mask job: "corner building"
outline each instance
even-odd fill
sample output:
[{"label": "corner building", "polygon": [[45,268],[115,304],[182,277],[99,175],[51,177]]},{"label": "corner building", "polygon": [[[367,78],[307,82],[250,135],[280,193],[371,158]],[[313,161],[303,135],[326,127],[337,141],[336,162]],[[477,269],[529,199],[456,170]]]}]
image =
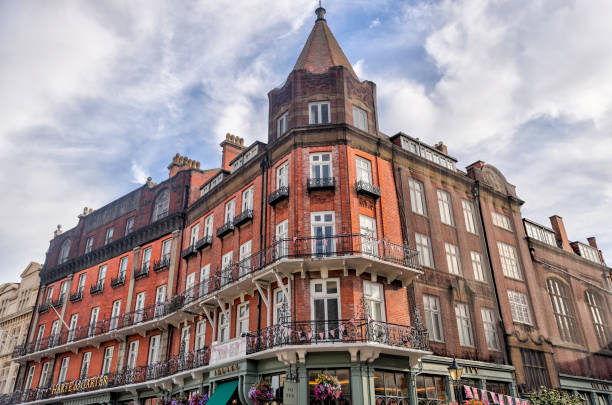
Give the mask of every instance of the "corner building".
[{"label": "corner building", "polygon": [[[549,322],[534,311],[545,303],[532,246],[520,212],[521,200],[497,168],[478,161],[462,172],[442,142],[432,147],[402,133],[389,137],[378,130],[375,84],[358,78],[327,25],[322,7],[316,10],[317,21],[284,85],[269,92],[269,140],[246,145],[242,138],[228,134],[222,144],[222,168],[202,170],[199,163],[177,154],[169,166],[169,178],[158,184],[151,182],[96,211],[84,210],[75,229],[55,232],[41,276],[41,288],[26,344],[15,349],[14,360],[23,365],[16,392],[2,402],[60,403],[155,404],[160,400],[196,392],[212,395],[211,403],[246,403],[251,384],[268,380],[276,396],[275,404],[315,404],[313,388],[317,374],[324,371],[339,377],[342,387],[341,404],[437,404],[458,399],[447,369],[455,357],[464,370],[462,384],[514,396],[526,393],[545,369],[545,385],[564,386],[555,362],[568,354],[560,348],[556,351]],[[601,285],[603,326],[584,335],[608,333],[610,286],[601,283],[610,273],[602,260],[598,267]],[[601,359],[597,383],[606,385],[606,354],[590,353]],[[522,361],[527,349],[546,360],[544,366]],[[573,273],[572,264],[558,264]]]}]

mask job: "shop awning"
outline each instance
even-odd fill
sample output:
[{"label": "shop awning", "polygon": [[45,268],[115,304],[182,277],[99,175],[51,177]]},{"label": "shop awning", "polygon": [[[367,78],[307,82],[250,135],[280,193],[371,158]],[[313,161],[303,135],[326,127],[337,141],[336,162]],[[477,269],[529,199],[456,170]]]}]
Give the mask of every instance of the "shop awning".
[{"label": "shop awning", "polygon": [[223,383],[222,383],[217,386],[214,392],[207,403],[207,405],[226,405],[236,390],[238,385],[238,380],[235,380]]}]

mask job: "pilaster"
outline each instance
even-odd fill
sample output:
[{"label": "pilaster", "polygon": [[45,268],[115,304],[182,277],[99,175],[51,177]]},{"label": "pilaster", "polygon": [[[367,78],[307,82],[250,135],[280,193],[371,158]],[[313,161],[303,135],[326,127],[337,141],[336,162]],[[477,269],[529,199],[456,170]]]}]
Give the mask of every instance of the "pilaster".
[{"label": "pilaster", "polygon": [[181,230],[175,230],[172,234],[172,241],[171,252],[168,277],[166,292],[168,299],[172,298],[175,292],[173,287],[175,284],[177,265],[178,261],[177,259],[180,254],[179,237]]},{"label": "pilaster", "polygon": [[140,250],[141,248],[139,246],[135,248],[134,247],[133,252],[132,273],[130,278],[127,297],[127,301],[125,307],[125,313],[131,312],[133,295],[135,282],[134,274],[138,268]]}]

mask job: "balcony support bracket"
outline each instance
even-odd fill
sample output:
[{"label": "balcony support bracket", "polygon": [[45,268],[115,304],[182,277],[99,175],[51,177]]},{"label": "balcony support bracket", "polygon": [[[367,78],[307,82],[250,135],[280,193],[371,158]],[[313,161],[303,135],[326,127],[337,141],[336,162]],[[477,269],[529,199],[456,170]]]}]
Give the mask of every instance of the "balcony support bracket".
[{"label": "balcony support bracket", "polygon": [[372,265],[371,263],[367,263],[367,264],[360,266],[356,267],[356,276],[358,277],[369,269]]},{"label": "balcony support bracket", "polygon": [[352,363],[357,362],[358,352],[359,351],[358,348],[349,348],[349,352],[351,359],[351,361]]},{"label": "balcony support bracket", "polygon": [[229,309],[226,309],[225,307],[226,303],[220,298],[217,296],[215,297],[221,310],[226,318],[226,319],[230,319],[229,316]]},{"label": "balcony support bracket", "polygon": [[380,350],[376,349],[362,349],[361,348],[360,353],[361,360],[367,362],[367,363],[371,363],[378,358],[380,354]]},{"label": "balcony support bracket", "polygon": [[267,288],[267,283],[263,283],[262,281],[254,281],[254,283],[260,295],[266,306],[266,308],[269,308],[270,303],[268,298],[263,292],[263,288]]},{"label": "balcony support bracket", "polygon": [[274,272],[275,278],[276,278],[280,288],[281,288],[283,295],[286,301],[286,302],[290,302],[289,292],[287,286],[284,285],[283,282],[282,278],[276,270]]}]

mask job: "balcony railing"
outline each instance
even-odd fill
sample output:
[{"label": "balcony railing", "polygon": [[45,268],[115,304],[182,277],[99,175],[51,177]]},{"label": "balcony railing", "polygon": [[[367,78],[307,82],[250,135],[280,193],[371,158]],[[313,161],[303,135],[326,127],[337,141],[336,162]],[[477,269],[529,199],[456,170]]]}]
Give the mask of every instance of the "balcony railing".
[{"label": "balcony railing", "polygon": [[154,262],[153,267],[154,272],[158,272],[169,268],[170,262],[170,255],[165,255],[160,258],[160,260]]},{"label": "balcony railing", "polygon": [[276,190],[269,194],[268,200],[269,204],[273,205],[283,200],[284,199],[289,197],[289,186],[281,186],[276,189]]},{"label": "balcony railing", "polygon": [[75,293],[71,294],[70,293],[70,298],[69,298],[71,302],[76,302],[81,300],[83,296],[83,291],[81,288],[79,291],[78,289]]},{"label": "balcony railing", "polygon": [[238,227],[244,224],[253,219],[253,210],[251,209],[246,209],[236,216],[233,221],[234,227]]},{"label": "balcony railing", "polygon": [[120,273],[119,273],[117,277],[113,278],[111,278],[110,284],[112,288],[115,288],[124,285],[126,280],[126,273],[124,272]]},{"label": "balcony railing", "polygon": [[195,255],[197,254],[197,250],[195,244],[193,244],[189,246],[181,252],[181,257],[186,259],[187,258],[193,255]]},{"label": "balcony railing", "polygon": [[314,345],[324,343],[373,343],[408,349],[423,350],[429,350],[428,331],[424,328],[363,319],[352,319],[350,320],[305,321],[273,325],[255,332],[251,332],[247,337],[247,355],[277,347],[292,345]]},{"label": "balcony railing", "polygon": [[320,177],[318,178],[309,178],[307,185],[308,190],[329,189],[333,189],[335,186],[335,182],[333,177]]},{"label": "balcony railing", "polygon": [[227,234],[234,231],[234,224],[233,220],[227,222],[223,225],[221,227],[217,228],[216,235],[221,238]]},{"label": "balcony railing", "polygon": [[[272,264],[285,259],[320,259],[356,256],[371,258],[418,270],[420,266],[418,262],[418,252],[403,245],[394,244],[384,240],[377,240],[366,235],[354,234],[344,234],[325,237],[300,237],[280,239],[264,250],[256,253],[215,273],[211,273],[209,278],[164,302],[113,318],[99,320],[91,332],[89,324],[74,330],[64,331],[56,337],[55,346],[83,339],[128,327],[169,315],[196,300],[214,293]],[[13,357],[19,357],[50,348],[48,337],[16,348]],[[143,267],[147,275],[149,267]],[[38,308],[40,312],[45,303]]]},{"label": "balcony railing", "polygon": [[49,301],[44,303],[40,304],[38,310],[39,313],[43,313],[49,311],[50,307]]},{"label": "balcony railing", "polygon": [[99,282],[95,284],[90,287],[90,294],[93,295],[98,294],[103,292],[104,283],[103,281],[99,281]]},{"label": "balcony railing", "polygon": [[381,194],[380,187],[372,184],[371,183],[367,181],[360,180],[356,182],[356,191],[358,194],[362,194],[367,195],[374,198],[379,198]]},{"label": "balcony railing", "polygon": [[[89,378],[94,378],[101,377],[101,380],[108,380],[108,384],[103,385],[90,384],[89,388],[80,391],[94,392],[100,389],[105,389],[126,386],[124,385],[147,383],[145,382],[166,378],[178,373],[202,367],[207,366],[210,360],[210,349],[206,347],[201,349],[179,354],[165,361],[149,365],[132,368],[126,367],[118,371],[99,376]],[[54,390],[51,388],[39,388],[27,390],[26,392],[18,391],[0,396],[0,405],[8,405],[60,397],[67,394],[61,394],[59,390]],[[75,385],[82,380],[66,381],[69,384],[74,383]]]},{"label": "balcony railing", "polygon": [[212,245],[212,243],[213,237],[210,235],[205,235],[205,236],[196,242],[195,246],[197,250],[201,250],[207,247]]},{"label": "balcony railing", "polygon": [[57,299],[52,302],[53,307],[57,308],[62,306],[64,302],[64,295],[60,295]]},{"label": "balcony railing", "polygon": [[141,278],[147,277],[149,275],[150,267],[150,263],[144,263],[141,267],[134,272],[134,279],[137,280]]}]

